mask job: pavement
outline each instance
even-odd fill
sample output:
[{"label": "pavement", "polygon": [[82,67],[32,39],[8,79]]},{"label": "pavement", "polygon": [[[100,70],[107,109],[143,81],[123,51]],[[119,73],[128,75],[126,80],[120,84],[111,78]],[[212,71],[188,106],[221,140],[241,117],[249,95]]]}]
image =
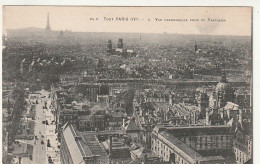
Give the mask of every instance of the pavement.
[{"label": "pavement", "polygon": [[[32,160],[29,159],[29,157],[24,157],[21,159],[21,163],[24,164],[48,164],[48,156],[51,156],[52,159],[54,164],[60,164],[60,155],[58,146],[59,144],[57,138],[57,134],[55,134],[55,123],[51,124],[50,124],[53,119],[54,121],[54,116],[52,113],[50,108],[51,100],[49,97],[50,92],[43,90],[39,92],[41,94],[30,94],[31,99],[28,99],[29,103],[36,103],[36,99],[38,102],[38,104],[36,104],[36,113],[35,122],[34,135],[37,136],[38,140],[34,139],[25,141],[29,144],[33,145],[33,153]],[[46,121],[47,119],[50,125],[46,125],[42,123],[42,121]],[[49,138],[51,147],[47,147],[47,141]],[[47,109],[42,109],[46,102],[47,104]],[[43,140],[44,144],[41,143]]]},{"label": "pavement", "polygon": [[[47,143],[49,139],[50,147],[47,147],[46,154],[47,152],[47,157],[51,156],[51,158],[55,164],[60,164],[60,151],[58,147],[61,144],[58,141],[58,137],[56,132],[55,134],[55,128],[56,128],[54,115],[53,115],[52,111],[54,111],[54,109],[50,108],[51,104],[51,100],[49,97],[47,100],[46,98],[47,106],[48,107],[45,111],[45,117],[49,124],[45,126],[46,136],[46,143]],[[46,96],[47,97],[50,95]]]}]

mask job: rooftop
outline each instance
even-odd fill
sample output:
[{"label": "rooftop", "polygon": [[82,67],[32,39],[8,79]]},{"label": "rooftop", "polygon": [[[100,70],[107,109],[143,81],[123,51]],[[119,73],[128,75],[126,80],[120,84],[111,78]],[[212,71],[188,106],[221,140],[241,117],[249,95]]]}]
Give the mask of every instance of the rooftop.
[{"label": "rooftop", "polygon": [[210,134],[216,134],[216,133],[221,135],[222,134],[230,134],[231,129],[231,125],[216,125],[204,126],[206,125],[200,126],[181,126],[163,125],[156,125],[155,129],[153,130],[157,133],[161,131],[166,131],[174,136],[192,135]]},{"label": "rooftop", "polygon": [[100,144],[94,133],[83,133],[76,131],[72,125],[64,126],[63,135],[71,156],[74,163],[85,163],[84,159],[82,158],[87,157],[99,157],[100,162],[103,163],[107,163],[108,159],[108,157],[104,149]]},{"label": "rooftop", "polygon": [[88,156],[92,155],[91,151],[88,149],[87,148],[84,150],[81,143],[80,142],[76,140],[76,135],[74,131],[74,129],[70,124],[63,132],[64,139],[69,150],[73,163],[85,163],[83,157],[84,156],[88,155]]},{"label": "rooftop", "polygon": [[163,132],[158,133],[166,139],[171,143],[176,146],[183,152],[184,152],[193,159],[200,157],[203,157],[198,153],[182,142],[169,133],[165,131],[161,131]]}]

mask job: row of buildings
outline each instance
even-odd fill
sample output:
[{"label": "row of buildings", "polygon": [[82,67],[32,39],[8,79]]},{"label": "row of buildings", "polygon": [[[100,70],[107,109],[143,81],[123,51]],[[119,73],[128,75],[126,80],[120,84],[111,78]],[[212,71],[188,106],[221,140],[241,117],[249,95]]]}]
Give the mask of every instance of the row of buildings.
[{"label": "row of buildings", "polygon": [[[151,94],[145,94],[143,103],[148,105],[142,105],[142,100],[136,101],[135,106],[137,115],[139,118],[139,123],[142,127],[142,131],[146,131],[146,133],[140,133],[140,137],[151,136],[150,144],[151,150],[157,154],[164,162],[183,163],[244,163],[250,160],[252,156],[252,125],[252,113],[250,103],[241,103],[241,106],[233,102],[236,101],[241,102],[241,96],[235,96],[235,92],[236,89],[229,84],[223,75],[221,82],[216,85],[213,90],[205,87],[201,88],[198,88],[195,97],[195,104],[179,103],[174,102],[174,94],[169,93],[159,94],[152,94],[153,99],[147,98]],[[247,92],[243,97],[243,101],[250,101],[250,98]],[[154,126],[153,130],[148,128],[150,126]],[[240,101],[236,99],[239,97]]]},{"label": "row of buildings", "polygon": [[[99,161],[105,160],[109,163],[119,163],[119,161],[126,163],[178,163],[182,164],[217,163],[244,163],[248,161],[252,158],[252,119],[252,113],[250,101],[250,93],[238,86],[234,87],[229,83],[224,75],[221,80],[215,87],[207,86],[198,87],[193,97],[186,97],[172,89],[163,87],[163,86],[150,89],[136,89],[133,101],[133,115],[126,115],[125,111],[120,109],[125,108],[124,103],[121,101],[127,88],[125,85],[118,85],[115,87],[108,86],[107,92],[101,95],[99,86],[97,92],[93,92],[92,89],[85,88],[79,89],[84,92],[77,93],[73,87],[67,88],[62,91],[54,89],[52,98],[56,111],[56,119],[59,138],[62,144],[66,149],[67,153],[72,153],[65,138],[69,135],[81,153],[80,159],[88,163],[103,163]],[[94,144],[107,153],[93,153],[96,149],[89,151]],[[94,95],[92,101],[78,102],[80,96],[84,100],[91,100],[91,96],[86,95]],[[92,138],[96,141],[89,142],[82,138],[82,134],[86,138]],[[69,155],[62,156],[67,160],[74,160]],[[186,98],[193,99],[195,101],[187,101]],[[113,102],[118,105],[112,107]],[[71,134],[67,134],[69,130]]]}]

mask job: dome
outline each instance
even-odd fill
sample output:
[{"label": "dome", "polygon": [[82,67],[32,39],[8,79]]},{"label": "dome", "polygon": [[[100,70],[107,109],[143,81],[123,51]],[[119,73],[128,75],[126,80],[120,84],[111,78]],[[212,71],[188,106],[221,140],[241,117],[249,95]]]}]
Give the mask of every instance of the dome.
[{"label": "dome", "polygon": [[227,81],[225,73],[222,75],[222,78],[220,82],[216,85],[215,91],[218,92],[224,92],[230,90],[231,87],[230,86],[228,83],[228,81]]},{"label": "dome", "polygon": [[227,83],[219,82],[216,86],[215,90],[217,91],[215,92],[224,92],[230,89],[230,85]]}]

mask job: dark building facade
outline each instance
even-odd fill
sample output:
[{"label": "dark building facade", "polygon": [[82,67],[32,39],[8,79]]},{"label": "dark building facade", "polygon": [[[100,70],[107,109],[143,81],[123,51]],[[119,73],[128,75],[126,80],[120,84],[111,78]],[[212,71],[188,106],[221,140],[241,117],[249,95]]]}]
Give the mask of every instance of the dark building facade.
[{"label": "dark building facade", "polygon": [[[226,155],[229,155],[229,153],[226,154],[222,152],[229,152],[232,148],[232,135],[230,132],[232,126],[204,126],[198,127],[194,126],[182,127],[164,127],[156,126],[152,133],[151,149],[161,158],[166,162],[170,162],[186,164],[200,164],[204,163],[211,164],[223,164],[228,161]],[[235,160],[233,158],[233,163]]]}]

